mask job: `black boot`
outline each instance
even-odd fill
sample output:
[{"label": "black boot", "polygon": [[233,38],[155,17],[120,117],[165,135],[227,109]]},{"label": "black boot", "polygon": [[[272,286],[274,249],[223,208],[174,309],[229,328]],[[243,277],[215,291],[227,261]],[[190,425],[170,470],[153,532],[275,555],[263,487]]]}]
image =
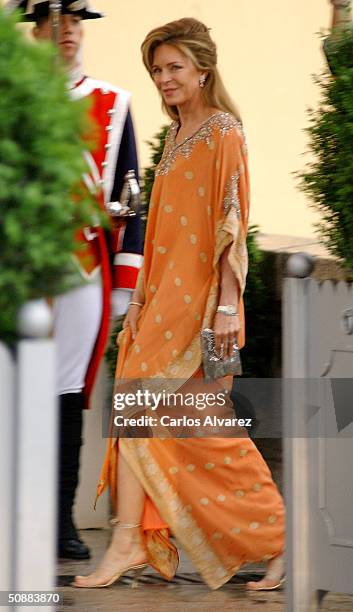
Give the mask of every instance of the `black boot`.
[{"label": "black boot", "polygon": [[72,518],[75,495],[78,483],[80,449],[82,442],[82,427],[84,402],[82,393],[72,393],[59,396],[59,463],[58,518],[59,522],[58,533],[58,557],[81,560],[90,559],[90,553],[88,548],[80,539]]}]

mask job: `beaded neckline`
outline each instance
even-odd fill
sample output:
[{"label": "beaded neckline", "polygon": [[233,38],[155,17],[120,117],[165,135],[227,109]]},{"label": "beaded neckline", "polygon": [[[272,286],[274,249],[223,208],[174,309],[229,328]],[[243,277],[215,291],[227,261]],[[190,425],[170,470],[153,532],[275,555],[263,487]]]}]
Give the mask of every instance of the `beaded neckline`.
[{"label": "beaded neckline", "polygon": [[184,138],[181,142],[177,143],[176,140],[177,135],[179,128],[180,130],[180,125],[178,121],[173,121],[173,122],[170,129],[174,131],[171,133],[171,137],[173,140],[175,148],[181,146],[190,139],[194,138],[198,132],[202,129],[202,127],[218,115],[224,114],[225,113],[221,111],[217,111],[205,119],[199,126],[191,135]]},{"label": "beaded neckline", "polygon": [[185,159],[189,158],[195,145],[201,141],[205,142],[210,148],[212,140],[212,135],[214,128],[218,128],[222,136],[226,135],[231,129],[237,129],[243,133],[243,129],[242,125],[234,116],[227,112],[216,112],[205,120],[194,134],[188,137],[179,143],[175,142],[176,135],[180,124],[176,121],[172,122],[166,137],[163,155],[159,164],[156,169],[155,176],[168,174],[171,167],[174,163],[178,155],[182,155]]}]

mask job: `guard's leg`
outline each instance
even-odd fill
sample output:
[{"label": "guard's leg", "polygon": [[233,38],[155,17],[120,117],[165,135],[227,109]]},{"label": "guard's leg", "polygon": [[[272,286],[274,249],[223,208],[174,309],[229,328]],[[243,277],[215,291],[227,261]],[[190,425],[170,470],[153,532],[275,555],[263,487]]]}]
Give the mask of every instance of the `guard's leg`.
[{"label": "guard's leg", "polygon": [[82,442],[82,430],[84,399],[82,393],[69,393],[58,396],[60,400],[59,407],[60,430],[59,441],[58,515],[59,521],[58,530],[58,553],[60,557],[82,560],[90,557],[89,550],[79,537],[73,519],[73,511],[76,491],[78,484],[80,450]]}]

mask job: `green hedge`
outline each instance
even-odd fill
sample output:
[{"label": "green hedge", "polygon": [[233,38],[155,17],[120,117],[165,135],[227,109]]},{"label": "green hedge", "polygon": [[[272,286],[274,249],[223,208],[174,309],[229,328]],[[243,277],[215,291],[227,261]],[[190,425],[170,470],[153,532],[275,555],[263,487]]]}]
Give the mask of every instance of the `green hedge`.
[{"label": "green hedge", "polygon": [[[26,39],[16,27],[16,18],[5,16],[0,6],[0,294],[0,339],[10,343],[16,339],[16,318],[19,307],[29,299],[61,293],[67,287],[67,275],[71,269],[75,230],[84,224],[91,224],[95,206],[91,197],[86,193],[81,193],[80,181],[84,169],[82,133],[85,128],[84,120],[86,105],[69,99],[63,70],[57,69],[53,47],[48,44],[34,44]],[[76,204],[72,198],[74,192],[81,196]]]},{"label": "green hedge", "polygon": [[309,138],[309,147],[310,161],[303,172],[298,173],[301,187],[310,197],[312,207],[320,213],[320,220],[317,224],[317,230],[322,241],[333,255],[338,256],[352,273],[353,266],[353,66],[353,31],[351,27],[332,40],[327,40],[325,47],[333,75],[328,71],[314,79],[322,95],[317,110],[309,109],[309,125],[306,131]]}]

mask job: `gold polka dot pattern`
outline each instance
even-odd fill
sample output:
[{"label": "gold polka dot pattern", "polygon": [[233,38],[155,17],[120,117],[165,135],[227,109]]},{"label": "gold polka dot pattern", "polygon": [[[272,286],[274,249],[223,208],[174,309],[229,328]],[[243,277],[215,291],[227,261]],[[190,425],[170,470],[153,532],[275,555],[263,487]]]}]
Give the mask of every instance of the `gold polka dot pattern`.
[{"label": "gold polka dot pattern", "polygon": [[257,522],[251,522],[249,526],[249,527],[251,530],[255,530],[259,528],[259,523]]},{"label": "gold polka dot pattern", "polygon": [[271,515],[268,519],[268,523],[271,524],[275,524],[277,521],[277,516],[273,515]]},{"label": "gold polka dot pattern", "polygon": [[231,533],[235,534],[237,535],[241,533],[241,529],[238,527],[234,527],[231,529]]}]

